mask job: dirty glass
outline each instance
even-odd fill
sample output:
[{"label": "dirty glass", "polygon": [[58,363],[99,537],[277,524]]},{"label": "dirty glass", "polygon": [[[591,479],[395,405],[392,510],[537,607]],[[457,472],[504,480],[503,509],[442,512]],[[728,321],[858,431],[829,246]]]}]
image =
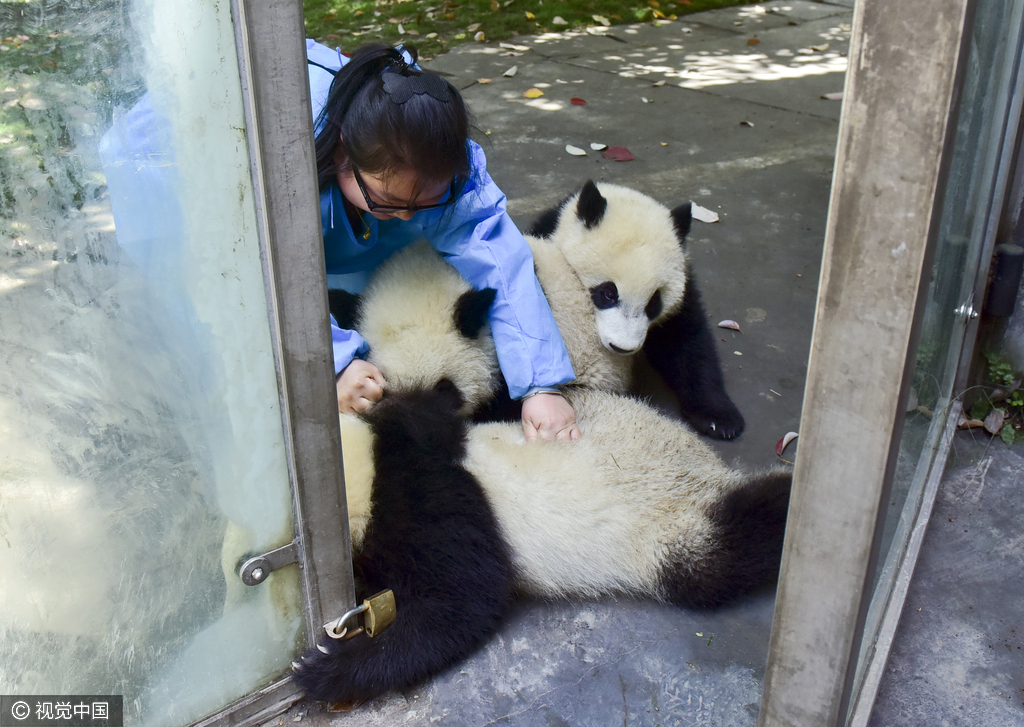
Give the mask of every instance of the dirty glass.
[{"label": "dirty glass", "polygon": [[294,533],[278,391],[253,202],[234,38],[228,3],[204,0],[0,0],[0,694],[123,694],[126,725],[181,725],[203,717],[280,675],[305,639],[296,568],[279,570],[260,586],[248,588],[235,575],[240,559],[290,542]]},{"label": "dirty glass", "polygon": [[943,467],[940,443],[956,393],[953,389],[967,324],[982,304],[971,297],[985,239],[992,234],[1000,198],[1000,157],[1006,144],[1013,144],[1005,135],[1021,40],[1022,7],[1019,3],[979,2],[971,34],[950,157],[950,169],[944,192],[934,258],[924,299],[923,321],[913,364],[913,374],[890,496],[883,506],[879,557],[857,671],[857,691],[863,683],[887,608],[902,609],[902,603],[890,602],[915,521],[921,508],[926,481],[934,467]]}]

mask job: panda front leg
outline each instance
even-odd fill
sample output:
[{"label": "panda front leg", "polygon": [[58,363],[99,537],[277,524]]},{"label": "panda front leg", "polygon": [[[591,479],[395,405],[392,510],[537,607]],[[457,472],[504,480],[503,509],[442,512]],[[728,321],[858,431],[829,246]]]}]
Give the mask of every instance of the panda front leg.
[{"label": "panda front leg", "polygon": [[662,377],[678,398],[682,417],[700,433],[723,439],[733,439],[741,434],[745,425],[743,417],[726,392],[722,371],[713,336],[693,276],[689,275],[683,301],[680,309],[650,330],[644,345],[643,350],[652,366]]}]

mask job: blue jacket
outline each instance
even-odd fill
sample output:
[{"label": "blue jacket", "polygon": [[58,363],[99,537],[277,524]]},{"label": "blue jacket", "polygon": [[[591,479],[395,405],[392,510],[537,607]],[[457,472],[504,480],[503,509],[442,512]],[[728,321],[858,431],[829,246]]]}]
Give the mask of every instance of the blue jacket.
[{"label": "blue jacket", "polygon": [[[561,335],[535,275],[531,250],[506,211],[506,199],[487,173],[484,152],[475,142],[469,141],[471,174],[455,204],[419,212],[409,220],[368,218],[370,238],[354,234],[343,208],[342,194],[335,183],[320,196],[327,271],[332,284],[359,293],[369,272],[390,254],[419,239],[427,239],[458,272],[477,289],[493,287],[497,292],[490,319],[500,366],[513,398],[520,398],[536,388],[567,383],[575,378]],[[337,71],[347,60],[335,51],[307,39],[311,96],[314,119],[324,105],[333,75],[322,67]],[[369,347],[357,332],[340,329],[332,319],[335,371],[340,372],[353,358],[365,356]]]}]

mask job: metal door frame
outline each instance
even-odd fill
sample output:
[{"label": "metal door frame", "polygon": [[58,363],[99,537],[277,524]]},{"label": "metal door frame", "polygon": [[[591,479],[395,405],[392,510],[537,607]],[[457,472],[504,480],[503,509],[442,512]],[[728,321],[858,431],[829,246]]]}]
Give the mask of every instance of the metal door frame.
[{"label": "metal door frame", "polygon": [[[313,646],[323,624],[353,607],[355,598],[347,508],[345,495],[328,312],[326,274],[316,181],[314,142],[304,41],[302,0],[231,0],[261,253],[271,322],[290,481],[292,488],[308,645]],[[290,676],[285,676],[196,723],[196,727],[260,724],[284,711],[303,696]]]},{"label": "metal door frame", "polygon": [[876,532],[895,466],[916,341],[938,225],[958,97],[958,72],[973,0],[921,0],[893,3],[882,0],[856,2],[815,321],[801,421],[801,432],[759,723],[761,727],[817,727],[838,725],[851,698],[852,682],[878,554]]}]

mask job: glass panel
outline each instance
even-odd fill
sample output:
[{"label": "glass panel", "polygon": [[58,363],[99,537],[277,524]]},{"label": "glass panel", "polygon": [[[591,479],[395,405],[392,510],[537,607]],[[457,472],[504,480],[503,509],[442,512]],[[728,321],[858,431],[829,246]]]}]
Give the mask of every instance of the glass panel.
[{"label": "glass panel", "polygon": [[883,517],[879,558],[857,671],[855,695],[862,684],[922,500],[925,483],[933,466],[945,464],[935,461],[954,392],[953,385],[971,306],[980,307],[980,303],[971,299],[981,253],[989,229],[992,204],[1018,52],[1022,6],[1018,3],[979,3],[971,40],[935,255],[927,293],[911,391],[904,422],[891,494]]},{"label": "glass panel", "polygon": [[0,694],[123,694],[126,725],[187,725],[281,675],[305,640],[296,567],[274,572],[262,586],[246,588],[234,573],[241,558],[290,542],[293,526],[282,423],[254,210],[233,32],[228,3],[169,0],[0,1],[0,423]]}]

